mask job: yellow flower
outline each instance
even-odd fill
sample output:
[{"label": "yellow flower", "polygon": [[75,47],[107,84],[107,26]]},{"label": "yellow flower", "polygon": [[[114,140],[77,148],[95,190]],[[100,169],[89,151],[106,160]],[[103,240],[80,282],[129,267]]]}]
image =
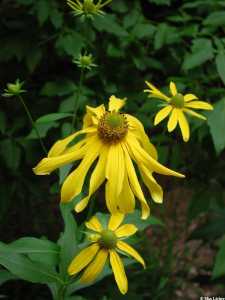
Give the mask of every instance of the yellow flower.
[{"label": "yellow flower", "polygon": [[149,97],[156,98],[160,99],[165,101],[166,103],[165,107],[158,112],[155,117],[154,121],[154,125],[157,125],[169,115],[170,115],[167,125],[168,131],[171,132],[176,128],[177,124],[179,124],[181,131],[183,139],[186,143],[190,137],[190,130],[188,122],[186,118],[185,113],[192,116],[205,120],[207,119],[202,115],[192,110],[192,109],[196,109],[211,110],[213,109],[212,105],[203,101],[199,101],[197,97],[193,94],[187,94],[183,95],[180,93],[178,93],[175,83],[170,82],[170,90],[171,96],[169,97],[164,94],[153,85],[146,81],[146,83],[150,89],[143,90],[149,93]]},{"label": "yellow flower", "polygon": [[91,245],[81,251],[72,261],[68,268],[68,273],[71,275],[76,275],[85,268],[86,268],[80,279],[80,283],[86,284],[93,282],[102,271],[106,263],[108,258],[114,274],[115,280],[121,293],[124,294],[128,291],[128,283],[124,268],[123,263],[117,251],[121,254],[122,251],[126,255],[128,255],[135,259],[145,267],[145,263],[142,257],[138,254],[138,252],[122,240],[136,233],[137,229],[135,225],[131,224],[125,224],[120,226],[124,218],[123,214],[118,214],[110,217],[107,229],[103,228],[103,227],[96,216],[92,217],[86,224],[87,228],[94,232],[92,241]]},{"label": "yellow flower", "polygon": [[93,18],[94,15],[103,15],[104,13],[102,10],[102,8],[111,2],[113,0],[108,0],[104,2],[101,0],[100,0],[95,4],[93,0],[83,0],[83,2],[82,2],[78,0],[73,1],[71,0],[67,0],[67,4],[72,8],[75,16],[79,16],[89,18]]},{"label": "yellow flower", "polygon": [[[61,191],[61,201],[66,202],[70,201],[76,196],[81,193],[85,178],[93,163],[97,160],[90,178],[89,189],[88,195],[79,202],[75,207],[76,212],[81,212],[88,204],[90,198],[102,184],[106,181],[105,190],[107,207],[112,214],[133,212],[135,208],[135,195],[140,202],[142,209],[142,218],[147,218],[149,215],[149,207],[141,188],[136,172],[134,161],[138,168],[141,176],[145,184],[149,190],[154,201],[161,204],[163,197],[163,191],[160,185],[157,183],[152,174],[154,172],[165,175],[183,177],[185,176],[169,169],[157,162],[157,152],[154,146],[150,142],[140,121],[128,114],[123,114],[118,111],[125,105],[125,100],[111,96],[109,102],[109,108],[107,112],[105,106],[101,105],[95,108],[87,105],[87,111],[83,121],[83,129],[55,143],[48,153],[48,157],[43,159],[34,169],[35,174],[40,175],[45,175],[50,173],[56,169],[81,159],[79,164],[64,181]],[[74,144],[74,140],[82,134],[84,138]]]}]

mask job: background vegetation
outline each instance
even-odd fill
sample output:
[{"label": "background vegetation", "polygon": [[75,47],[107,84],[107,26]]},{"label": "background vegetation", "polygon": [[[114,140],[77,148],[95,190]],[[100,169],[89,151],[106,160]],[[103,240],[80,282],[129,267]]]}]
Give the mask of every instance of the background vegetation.
[{"label": "background vegetation", "polygon": [[[123,299],[197,299],[201,296],[225,295],[224,279],[225,271],[225,217],[224,178],[225,156],[223,151],[225,147],[225,3],[221,0],[132,0],[114,0],[104,9],[107,15],[84,22],[73,16],[65,1],[49,0],[2,0],[0,6],[0,84],[2,93],[7,82],[13,82],[18,78],[25,81],[26,93],[24,97],[48,149],[58,139],[71,133],[71,116],[78,91],[80,69],[71,61],[86,51],[92,54],[97,67],[86,73],[77,107],[76,128],[80,128],[86,104],[94,106],[106,102],[111,94],[128,98],[126,110],[136,115],[143,123],[152,140],[158,147],[160,162],[187,174],[186,180],[159,178],[165,190],[165,204],[161,207],[152,205],[152,212],[157,222],[141,232],[138,237],[142,252],[149,266],[145,272],[135,267],[128,273],[130,285],[129,292]],[[37,177],[32,173],[32,168],[43,156],[43,151],[17,98],[1,98],[0,123],[1,145],[0,152],[1,164],[0,187],[0,240],[8,243],[22,236],[45,236],[54,241],[63,227],[58,206],[58,196],[59,186],[56,175],[43,178]],[[165,123],[153,128],[153,117],[158,108],[158,102],[147,98],[143,91],[146,79],[161,87],[167,87],[170,80],[176,81],[180,91],[191,91],[204,100],[213,103],[215,111],[208,113],[208,122],[190,119],[192,131],[190,143],[183,143],[179,131],[169,134],[164,131]],[[9,275],[0,269],[0,294],[12,299],[49,299],[48,290],[43,285],[37,286],[19,280],[7,281]],[[93,287],[79,291],[77,299],[121,299],[112,282],[108,277]],[[85,213],[76,217],[80,224],[85,217]],[[50,118],[39,118],[52,113],[58,113]]]}]

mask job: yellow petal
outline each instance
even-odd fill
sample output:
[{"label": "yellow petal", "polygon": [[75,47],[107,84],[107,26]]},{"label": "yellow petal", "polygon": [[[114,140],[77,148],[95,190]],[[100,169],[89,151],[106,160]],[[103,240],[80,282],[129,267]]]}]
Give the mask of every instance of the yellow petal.
[{"label": "yellow petal", "polygon": [[124,217],[124,214],[117,213],[119,214],[111,215],[110,217],[108,225],[108,229],[114,231],[118,228],[123,221]]},{"label": "yellow petal", "polygon": [[141,122],[136,118],[128,114],[125,114],[126,118],[128,122],[129,130],[132,131],[137,138],[140,142],[145,150],[153,157],[157,160],[158,156],[157,151],[155,147],[150,141],[148,136],[145,132],[144,128]]},{"label": "yellow petal", "polygon": [[37,175],[47,175],[49,174],[56,169],[61,167],[65,165],[80,159],[84,156],[87,150],[86,145],[76,151],[71,153],[65,154],[55,157],[51,157],[42,159],[35,168],[33,168],[34,173]]},{"label": "yellow petal", "polygon": [[134,258],[140,263],[141,263],[144,268],[145,268],[145,263],[143,259],[138,253],[136,250],[126,243],[122,241],[118,241],[117,243],[117,247],[121,250],[125,252]]},{"label": "yellow petal", "polygon": [[147,203],[143,193],[137,177],[136,172],[131,159],[128,151],[126,147],[127,146],[124,146],[125,160],[126,166],[129,182],[131,186],[132,190],[136,196],[139,200],[141,205],[142,211],[142,218],[146,220],[150,213],[150,209]]},{"label": "yellow petal", "polygon": [[146,92],[150,93],[149,97],[159,98],[160,99],[164,100],[168,102],[171,99],[164,94],[152,84],[150,82],[146,81],[145,82],[150,88],[150,90],[144,90],[144,92]]},{"label": "yellow petal", "polygon": [[132,235],[136,233],[138,229],[135,225],[131,224],[125,224],[121,226],[115,231],[116,236],[120,238],[123,237],[127,237]]},{"label": "yellow petal", "polygon": [[68,272],[70,275],[74,275],[78,273],[90,263],[96,254],[99,249],[99,245],[96,243],[82,250],[72,261],[68,268]]},{"label": "yellow petal", "polygon": [[173,106],[169,105],[165,107],[159,111],[156,115],[154,120],[154,124],[155,126],[157,125],[167,117],[170,113],[172,109],[172,107]]},{"label": "yellow petal", "polygon": [[174,171],[162,165],[147,154],[147,152],[142,149],[137,141],[132,135],[133,134],[129,133],[127,135],[127,139],[126,139],[129,151],[132,155],[137,163],[138,164],[143,164],[152,172],[156,172],[160,174],[171,176],[174,176],[182,178],[186,177],[184,175]]},{"label": "yellow petal", "polygon": [[131,213],[134,211],[135,207],[135,198],[130,186],[128,179],[127,173],[125,173],[124,181],[122,190],[118,198],[118,202],[117,204],[119,207],[119,211],[124,214]]},{"label": "yellow petal", "polygon": [[109,99],[109,110],[110,112],[114,111],[117,112],[125,105],[126,99],[122,99],[115,97],[117,96],[112,95]]},{"label": "yellow petal", "polygon": [[107,147],[103,146],[101,151],[99,159],[93,172],[90,179],[89,190],[89,194],[78,203],[75,207],[75,211],[79,213],[80,212],[84,210],[88,204],[89,200],[93,193],[97,192],[96,191],[104,181],[105,179],[105,169],[108,151]]},{"label": "yellow petal", "polygon": [[125,168],[124,161],[124,157],[123,150],[120,143],[111,145],[108,151],[107,163],[106,168],[106,177],[108,180],[106,186],[106,203],[109,210],[113,215],[118,210],[117,203],[119,194],[121,193],[124,179]]},{"label": "yellow petal", "polygon": [[139,167],[142,178],[149,191],[154,202],[158,203],[162,203],[163,201],[163,190],[159,184],[156,181],[149,170],[143,165],[140,165]]},{"label": "yellow petal", "polygon": [[173,108],[172,112],[169,118],[168,125],[167,123],[168,131],[171,132],[176,128],[178,120],[178,109],[174,108]]},{"label": "yellow petal", "polygon": [[123,264],[119,256],[114,250],[110,250],[110,262],[114,275],[115,280],[119,289],[122,294],[126,294],[126,293],[128,289],[128,283],[124,268]]},{"label": "yellow petal", "polygon": [[185,95],[184,96],[184,101],[187,102],[197,99],[199,98],[195,95],[193,94],[187,94]]},{"label": "yellow petal", "polygon": [[95,280],[102,271],[106,262],[108,255],[108,250],[104,249],[101,249],[98,253],[93,261],[86,269],[80,279],[81,284],[86,284],[95,281]]},{"label": "yellow petal", "polygon": [[56,142],[51,148],[48,154],[48,157],[54,157],[58,156],[64,152],[66,148],[69,144],[70,143],[78,136],[82,134],[91,133],[96,132],[97,129],[93,127],[90,127],[83,130],[81,130],[63,139]]},{"label": "yellow petal", "polygon": [[89,221],[85,222],[86,227],[91,230],[98,232],[101,232],[102,230],[103,229],[101,224],[96,216],[93,216]]},{"label": "yellow petal", "polygon": [[81,192],[86,175],[89,169],[99,154],[102,146],[101,142],[96,138],[92,140],[92,143],[87,151],[85,156],[77,168],[67,177],[62,186],[61,193],[61,201],[63,202],[67,202],[71,200]]},{"label": "yellow petal", "polygon": [[188,122],[182,111],[179,111],[178,117],[178,121],[180,126],[183,138],[183,139],[186,143],[189,139],[190,137],[190,131]]},{"label": "yellow petal", "polygon": [[102,105],[100,105],[97,107],[86,106],[86,110],[88,114],[89,113],[95,116],[99,119],[103,116],[105,112],[105,107],[103,103]]},{"label": "yellow petal", "polygon": [[193,101],[188,103],[187,104],[186,102],[185,107],[190,108],[198,109],[209,110],[213,110],[213,106],[210,104],[203,101]]},{"label": "yellow petal", "polygon": [[196,113],[196,112],[186,108],[184,108],[183,111],[192,116],[196,117],[200,119],[204,120],[208,119],[206,117],[198,113]]},{"label": "yellow petal", "polygon": [[174,96],[177,94],[177,89],[175,83],[171,81],[170,84],[170,91],[173,97]]}]

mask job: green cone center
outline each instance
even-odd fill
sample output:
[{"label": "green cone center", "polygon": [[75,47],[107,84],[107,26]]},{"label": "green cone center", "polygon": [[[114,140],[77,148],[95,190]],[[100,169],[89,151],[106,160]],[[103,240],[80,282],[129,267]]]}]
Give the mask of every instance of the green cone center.
[{"label": "green cone center", "polygon": [[124,117],[119,114],[115,113],[111,113],[107,115],[106,120],[107,125],[114,129],[115,128],[122,127],[124,123]]},{"label": "green cone center", "polygon": [[95,5],[92,0],[85,0],[83,4],[83,9],[86,14],[93,13],[95,10]]},{"label": "green cone center", "polygon": [[184,96],[181,94],[179,93],[177,94],[171,98],[171,99],[170,103],[177,108],[181,108],[184,107]]},{"label": "green cone center", "polygon": [[111,249],[116,247],[117,239],[117,238],[114,232],[110,230],[103,230],[101,233],[101,237],[99,241],[102,247],[109,249]]}]

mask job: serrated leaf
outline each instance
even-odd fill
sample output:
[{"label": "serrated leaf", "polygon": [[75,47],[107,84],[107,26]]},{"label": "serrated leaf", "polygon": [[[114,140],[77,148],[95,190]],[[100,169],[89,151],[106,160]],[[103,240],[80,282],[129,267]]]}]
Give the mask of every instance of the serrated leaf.
[{"label": "serrated leaf", "polygon": [[93,22],[94,27],[100,32],[105,31],[112,34],[117,35],[115,36],[125,37],[128,35],[127,31],[116,21],[114,16],[109,14],[108,13],[107,18],[103,18],[100,16],[95,18]]},{"label": "serrated leaf", "polygon": [[221,152],[225,147],[225,136],[224,132],[225,128],[225,98],[223,98],[223,99],[217,102],[214,106],[214,110],[209,113],[208,118],[208,123],[210,128],[210,132],[212,136],[213,141],[217,154],[220,154]]},{"label": "serrated leaf", "polygon": [[225,86],[225,53],[224,51],[220,51],[218,55],[216,57],[216,65],[218,73],[220,77],[224,84]]},{"label": "serrated leaf", "polygon": [[61,52],[74,57],[74,56],[78,56],[80,54],[81,50],[85,45],[84,40],[81,34],[78,33],[73,31],[74,32],[64,33],[61,35],[59,37],[56,42],[55,47]]},{"label": "serrated leaf", "polygon": [[211,40],[203,38],[199,39],[194,40],[192,48],[192,53],[186,55],[182,67],[185,70],[189,70],[193,68],[197,67],[201,65],[214,57],[214,51]]},{"label": "serrated leaf", "polygon": [[70,94],[76,90],[76,85],[70,80],[59,80],[57,81],[50,81],[45,84],[42,88],[40,94],[43,96],[53,97],[54,96],[62,96]]},{"label": "serrated leaf", "polygon": [[50,113],[52,114],[48,114],[41,117],[36,120],[36,124],[39,124],[52,122],[63,119],[65,119],[65,118],[73,116],[72,114],[68,113]]}]

